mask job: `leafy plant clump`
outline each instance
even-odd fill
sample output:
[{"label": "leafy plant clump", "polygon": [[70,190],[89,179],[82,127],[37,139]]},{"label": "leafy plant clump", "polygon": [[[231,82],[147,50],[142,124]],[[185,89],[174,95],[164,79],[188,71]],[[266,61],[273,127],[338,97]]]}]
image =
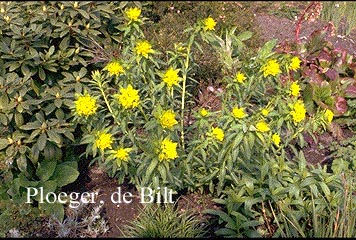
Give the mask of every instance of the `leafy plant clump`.
[{"label": "leafy plant clump", "polygon": [[[223,210],[206,210],[205,212],[216,216],[221,227],[216,231],[217,236],[232,237],[331,237],[340,236],[355,237],[355,218],[353,214],[355,210],[355,199],[353,195],[355,190],[353,171],[338,170],[337,163],[333,167],[336,173],[327,173],[325,168],[308,169],[305,164],[305,160],[301,160],[298,167],[290,162],[272,161],[262,166],[261,170],[249,175],[244,175],[240,181],[235,183],[234,188],[226,192],[226,197],[214,200],[223,205]],[[266,170],[272,174],[265,174]]]},{"label": "leafy plant clump", "polygon": [[[91,59],[100,55],[95,53],[95,41],[107,42],[109,46],[112,40],[108,35],[114,33],[110,22],[120,21],[116,17],[121,8],[115,2],[13,2],[0,2],[0,51],[1,55],[0,62],[0,158],[1,166],[0,173],[4,181],[1,187],[1,199],[10,199],[19,203],[25,201],[26,187],[44,188],[44,194],[57,191],[62,187],[75,181],[79,174],[77,166],[77,162],[81,153],[77,147],[81,133],[80,126],[72,121],[71,107],[75,98],[75,93],[80,92],[87,88],[84,83],[88,81],[92,66]],[[49,214],[54,214],[61,219],[64,213],[61,204],[50,204],[42,203],[37,206]],[[94,61],[102,61],[101,58]],[[35,203],[40,199],[36,198]]]},{"label": "leafy plant clump", "polygon": [[173,204],[157,205],[150,204],[141,209],[136,219],[122,227],[123,236],[126,237],[163,238],[180,238],[185,237],[187,238],[204,237],[205,231],[200,219],[195,216],[193,212],[186,211],[182,212]]}]

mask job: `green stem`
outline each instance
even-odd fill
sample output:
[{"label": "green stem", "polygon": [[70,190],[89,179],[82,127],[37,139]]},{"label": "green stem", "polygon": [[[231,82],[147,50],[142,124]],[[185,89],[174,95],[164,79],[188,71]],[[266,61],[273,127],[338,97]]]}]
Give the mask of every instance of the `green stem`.
[{"label": "green stem", "polygon": [[103,97],[106,105],[112,116],[118,125],[119,126],[120,126],[120,122],[118,121],[116,116],[114,114],[112,109],[110,105],[103,89],[103,85],[101,81],[98,81],[97,83]]},{"label": "green stem", "polygon": [[148,119],[144,111],[143,110],[142,106],[140,105],[139,104],[139,109],[143,115],[144,117],[146,122],[148,122]]},{"label": "green stem", "polygon": [[184,63],[183,80],[182,89],[181,108],[181,141],[183,151],[185,149],[184,144],[184,115],[185,103],[186,85],[187,75],[189,64],[190,59],[190,55],[191,47],[193,43],[197,29],[196,29],[189,39],[189,42],[187,48],[187,53],[186,58]]}]

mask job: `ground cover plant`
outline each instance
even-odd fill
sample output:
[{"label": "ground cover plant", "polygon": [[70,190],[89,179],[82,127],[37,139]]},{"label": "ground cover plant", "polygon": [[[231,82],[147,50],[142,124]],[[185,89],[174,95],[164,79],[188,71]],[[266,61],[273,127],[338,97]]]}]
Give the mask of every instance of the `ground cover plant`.
[{"label": "ground cover plant", "polygon": [[[154,28],[160,21],[151,19],[164,14],[149,2],[71,2],[27,3],[21,6],[16,2],[1,2],[1,27],[0,117],[2,130],[0,134],[1,188],[0,222],[16,214],[16,204],[22,204],[27,200],[27,187],[42,187],[45,193],[56,192],[77,180],[79,175],[78,162],[88,159],[88,167],[96,166],[117,181],[117,185],[131,184],[138,193],[144,187],[150,187],[154,193],[164,197],[163,188],[170,188],[178,198],[183,191],[212,195],[221,209],[207,209],[203,212],[214,217],[215,235],[226,237],[355,237],[355,158],[355,132],[356,57],[333,46],[327,39],[334,29],[331,23],[302,42],[298,35],[304,19],[300,16],[295,33],[296,41],[281,45],[274,39],[261,43],[255,39],[256,33],[246,29],[252,23],[229,25],[230,12],[224,9],[225,17],[220,17],[205,4],[197,5],[173,3],[162,19],[174,23],[177,11],[185,13],[200,12],[189,20],[189,24],[181,26],[182,35],[164,39],[165,28]],[[125,235],[144,236],[165,236],[172,233],[168,222],[178,223],[185,221],[179,234],[186,236],[203,236],[204,230],[199,228],[194,214],[180,214],[176,205],[172,207],[145,208],[129,228]],[[82,228],[77,217],[66,216],[64,207],[69,203],[41,203],[37,195],[16,218],[34,223],[28,229],[36,228],[43,216],[52,218],[51,231],[57,231],[58,236],[75,236],[77,230],[84,236],[97,236],[100,231],[107,232],[105,221],[101,221],[95,230]],[[319,136],[324,133],[332,135],[338,142],[326,147],[331,155],[322,164],[312,165],[308,163],[303,148],[319,142]],[[213,106],[198,101],[196,95],[203,85],[217,104]],[[20,228],[19,221],[14,218],[11,224],[0,224],[2,237]],[[309,5],[301,16],[311,16],[309,11],[320,12],[320,4]],[[228,5],[246,12],[247,19],[253,15],[239,3]],[[157,218],[160,229],[150,221],[151,217]],[[94,209],[95,219],[100,219],[99,212]],[[353,137],[345,138],[345,132],[351,132]],[[177,218],[163,218],[173,215]]]}]

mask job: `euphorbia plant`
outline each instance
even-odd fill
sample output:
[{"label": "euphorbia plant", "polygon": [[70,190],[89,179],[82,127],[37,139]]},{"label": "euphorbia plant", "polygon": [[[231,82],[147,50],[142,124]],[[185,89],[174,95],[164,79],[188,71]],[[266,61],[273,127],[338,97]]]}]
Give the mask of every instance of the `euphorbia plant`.
[{"label": "euphorbia plant", "polygon": [[162,53],[156,50],[153,43],[146,39],[141,29],[145,21],[138,7],[126,9],[123,13],[123,22],[115,27],[122,32],[120,41],[121,47],[120,54],[109,59],[100,70],[93,70],[88,92],[77,92],[77,98],[72,107],[76,121],[83,123],[83,130],[85,134],[81,142],[87,145],[86,155],[93,155],[93,161],[106,168],[112,176],[117,176],[121,184],[125,179],[139,187],[150,187],[155,188],[168,186],[177,190],[183,187],[181,162],[185,155],[184,151],[187,144],[186,124],[187,102],[190,96],[187,87],[195,82],[188,74],[194,66],[191,51],[197,45],[195,38],[201,34],[213,30],[216,23],[213,19],[209,17],[187,30],[191,32],[190,38],[184,43],[178,43],[174,49],[165,53],[166,61],[162,61]]}]

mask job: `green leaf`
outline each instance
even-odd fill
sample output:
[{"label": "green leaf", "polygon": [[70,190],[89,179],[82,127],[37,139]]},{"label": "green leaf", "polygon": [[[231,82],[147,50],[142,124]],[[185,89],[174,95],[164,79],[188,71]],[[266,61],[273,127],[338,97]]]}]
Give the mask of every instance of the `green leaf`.
[{"label": "green leaf", "polygon": [[165,182],[167,178],[167,172],[165,166],[160,164],[159,166],[158,164],[158,170],[161,176],[163,181]]},{"label": "green leaf", "polygon": [[236,37],[241,41],[244,41],[250,39],[252,36],[252,32],[248,31],[245,31],[241,33]]},{"label": "green leaf", "polygon": [[24,121],[23,115],[20,113],[16,112],[14,116],[15,117],[15,121],[16,125],[17,126],[19,127],[23,125]]},{"label": "green leaf", "polygon": [[257,59],[263,61],[267,59],[267,58],[273,54],[273,52],[272,51],[275,46],[277,42],[277,39],[273,39],[269,41],[265,43],[265,44],[259,51],[257,57]]},{"label": "green leaf", "polygon": [[67,49],[69,45],[70,37],[71,36],[68,36],[64,38],[63,39],[59,45],[59,49],[62,50],[62,51]]},{"label": "green leaf", "polygon": [[47,141],[47,137],[45,133],[42,133],[38,139],[37,142],[38,148],[40,151],[44,151],[43,150],[45,147]]},{"label": "green leaf", "polygon": [[20,186],[25,187],[33,187],[38,185],[38,181],[31,181],[26,177],[24,173],[20,173],[18,178],[19,180],[19,182],[18,182]]},{"label": "green leaf", "polygon": [[53,142],[59,145],[62,143],[62,139],[60,135],[54,131],[52,130],[48,130],[47,132],[48,136],[48,140]]},{"label": "green leaf", "polygon": [[55,192],[57,188],[57,183],[55,181],[49,180],[50,181],[45,181],[41,182],[38,186],[38,188],[42,187],[43,189],[43,195],[45,195],[50,192]]},{"label": "green leaf", "polygon": [[329,198],[331,193],[329,187],[323,182],[319,182],[319,184],[325,195],[325,197]]},{"label": "green leaf", "polygon": [[21,126],[20,129],[25,130],[30,130],[37,129],[41,127],[41,123],[39,122],[28,122],[30,123],[26,123],[26,124]]},{"label": "green leaf", "polygon": [[209,214],[219,216],[223,221],[232,223],[233,225],[234,223],[234,222],[232,218],[226,213],[220,210],[211,209],[207,209],[202,212],[205,214]]},{"label": "green leaf", "polygon": [[79,175],[79,172],[75,169],[67,165],[61,164],[56,166],[53,176],[49,179],[56,181],[59,188],[60,187],[61,187],[71,183],[75,181]]},{"label": "green leaf", "polygon": [[77,9],[77,10],[84,18],[89,19],[90,19],[90,17],[88,13],[81,9]]},{"label": "green leaf", "polygon": [[7,94],[1,94],[2,96],[0,98],[0,109],[5,109],[5,105],[6,107],[9,103],[9,100]]},{"label": "green leaf", "polygon": [[0,150],[4,149],[9,145],[9,141],[6,139],[0,139]]},{"label": "green leaf", "polygon": [[62,163],[61,164],[61,165],[65,165],[73,168],[76,169],[78,168],[78,162],[76,161],[66,161]]},{"label": "green leaf", "polygon": [[20,63],[16,62],[12,62],[14,63],[11,63],[9,68],[9,72],[11,72],[15,70],[20,67]]},{"label": "green leaf", "polygon": [[226,236],[237,237],[237,233],[234,230],[226,228],[219,228],[219,229],[215,231],[215,234],[219,236]]},{"label": "green leaf", "polygon": [[20,171],[25,172],[26,172],[27,166],[27,159],[25,155],[21,155],[17,160],[17,165],[20,170]]},{"label": "green leaf", "polygon": [[31,72],[27,65],[23,64],[22,64],[21,68],[22,74],[23,72],[24,78],[25,80],[29,79],[31,76]]},{"label": "green leaf", "polygon": [[332,168],[332,170],[335,174],[339,174],[344,171],[348,169],[349,167],[349,162],[339,158],[338,158],[334,160],[333,159],[331,170]]},{"label": "green leaf", "polygon": [[46,77],[46,75],[42,67],[39,67],[38,72],[39,76],[42,81],[44,81]]},{"label": "green leaf", "polygon": [[39,204],[39,209],[40,209],[44,210],[47,214],[54,217],[60,221],[58,222],[62,222],[64,218],[64,207],[61,203],[57,202],[51,203],[44,202]]},{"label": "green leaf", "polygon": [[148,167],[146,171],[145,179],[146,181],[145,180],[146,184],[148,179],[149,179],[152,173],[156,167],[158,163],[158,160],[157,159],[153,159],[151,163]]},{"label": "green leaf", "polygon": [[39,163],[37,168],[36,171],[36,175],[43,181],[47,181],[53,174],[55,170],[57,163],[56,161],[44,161],[40,163]]}]

